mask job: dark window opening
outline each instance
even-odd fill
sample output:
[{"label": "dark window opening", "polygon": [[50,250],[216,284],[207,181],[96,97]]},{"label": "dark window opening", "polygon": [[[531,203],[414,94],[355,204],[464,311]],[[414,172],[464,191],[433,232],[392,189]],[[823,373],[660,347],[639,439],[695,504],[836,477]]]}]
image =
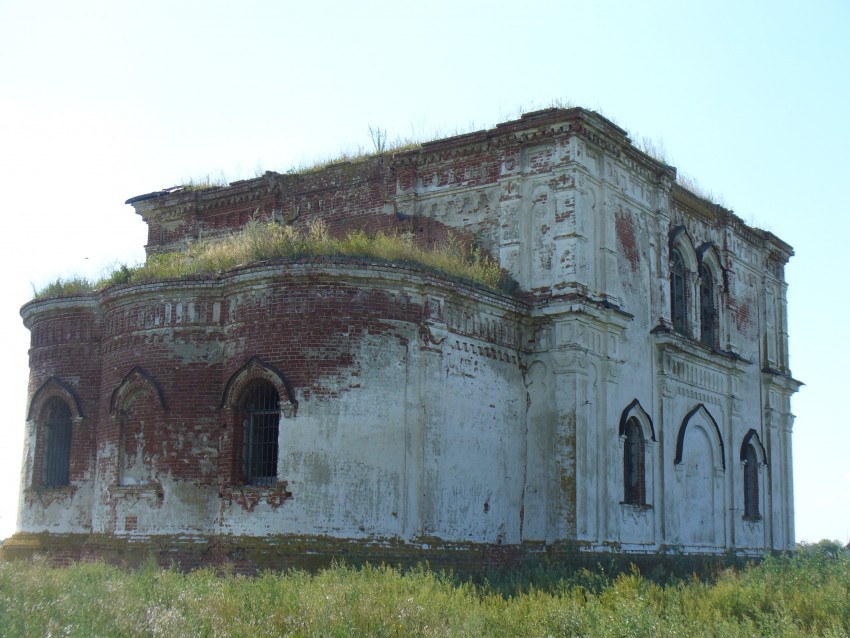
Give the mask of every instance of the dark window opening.
[{"label": "dark window opening", "polygon": [[759,505],[758,462],[755,448],[751,444],[746,447],[744,466],[744,517],[747,519],[756,520],[760,518]]},{"label": "dark window opening", "polygon": [[672,264],[671,271],[671,311],[674,330],[684,334],[688,334],[687,323],[686,300],[686,273],[683,259],[679,251],[673,249],[671,257]]},{"label": "dark window opening", "polygon": [[69,486],[70,460],[70,453],[72,433],[72,420],[70,410],[65,402],[57,399],[52,401],[47,407],[47,416],[44,430],[46,440],[44,470],[44,486],[49,487]]},{"label": "dark window opening", "polygon": [[243,464],[242,471],[245,484],[260,486],[274,485],[277,481],[278,445],[280,411],[278,391],[269,383],[264,381],[254,385],[248,390],[243,405],[244,422],[243,439]]},{"label": "dark window opening", "polygon": [[710,269],[706,264],[700,267],[700,320],[701,326],[700,341],[705,345],[712,347],[716,344],[715,334],[716,312],[714,294],[714,280],[713,275]]},{"label": "dark window opening", "polygon": [[645,459],[643,435],[639,424],[636,419],[630,418],[626,424],[625,431],[623,466],[624,476],[624,503],[635,505],[644,505],[646,501],[645,476]]}]

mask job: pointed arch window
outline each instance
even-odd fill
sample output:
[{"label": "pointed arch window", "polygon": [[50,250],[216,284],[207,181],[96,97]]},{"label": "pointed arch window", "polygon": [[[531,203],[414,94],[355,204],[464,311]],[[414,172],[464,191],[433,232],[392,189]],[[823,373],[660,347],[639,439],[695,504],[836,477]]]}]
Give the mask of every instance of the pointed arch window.
[{"label": "pointed arch window", "polygon": [[60,399],[56,398],[51,400],[45,407],[44,431],[45,437],[44,476],[43,483],[45,487],[57,487],[69,485],[71,439],[72,441],[72,418],[71,411],[67,404]]},{"label": "pointed arch window", "polygon": [[634,505],[645,505],[646,501],[645,474],[645,456],[643,432],[636,418],[631,417],[627,421],[624,433],[625,437],[623,451],[624,503]]},{"label": "pointed arch window", "polygon": [[247,389],[242,404],[243,413],[242,474],[245,484],[259,486],[274,485],[277,481],[277,470],[279,450],[279,425],[280,415],[279,394],[272,384],[264,380],[258,380]]},{"label": "pointed arch window", "polygon": [[745,449],[744,456],[744,519],[757,520],[761,518],[760,513],[758,473],[758,459],[756,451],[752,444],[747,444]]},{"label": "pointed arch window", "polygon": [[702,264],[700,268],[700,341],[705,345],[711,347],[715,346],[716,342],[716,307],[714,293],[715,286],[713,273],[707,264]]},{"label": "pointed arch window", "polygon": [[686,270],[683,257],[677,249],[673,249],[671,253],[671,314],[674,330],[681,333],[687,333],[686,279]]}]

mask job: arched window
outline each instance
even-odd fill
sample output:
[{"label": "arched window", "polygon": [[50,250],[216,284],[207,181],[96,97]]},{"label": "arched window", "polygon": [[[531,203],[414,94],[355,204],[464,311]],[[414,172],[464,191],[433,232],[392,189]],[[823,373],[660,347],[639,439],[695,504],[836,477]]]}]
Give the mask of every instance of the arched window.
[{"label": "arched window", "polygon": [[162,429],[167,409],[162,389],[156,379],[140,367],[136,366],[130,370],[112,392],[110,400],[110,413],[116,418],[118,426],[119,446],[117,458],[117,480],[119,486],[155,486],[158,482],[158,463],[167,457],[168,441],[162,435]]},{"label": "arched window", "polygon": [[43,483],[45,487],[56,487],[69,485],[71,438],[72,440],[72,421],[70,407],[63,401],[56,398],[49,401],[44,410],[44,433],[45,437],[44,458],[44,479]]},{"label": "arched window", "polygon": [[674,330],[681,333],[687,333],[686,286],[686,269],[681,253],[674,248],[671,253],[671,314]]},{"label": "arched window", "polygon": [[746,519],[755,520],[760,518],[759,506],[758,463],[758,459],[756,451],[752,444],[748,444],[745,449],[744,468],[744,516]]},{"label": "arched window", "polygon": [[716,325],[716,310],[714,294],[714,277],[711,270],[708,265],[704,264],[700,267],[700,340],[704,345],[712,347],[717,343],[715,337],[716,333],[715,327]]},{"label": "arched window", "polygon": [[646,501],[645,476],[645,464],[644,443],[642,430],[636,418],[630,418],[626,424],[624,433],[625,437],[623,453],[624,503],[635,505],[644,505]]},{"label": "arched window", "polygon": [[245,484],[258,486],[271,485],[277,483],[278,445],[280,412],[278,392],[272,384],[264,380],[259,380],[251,385],[246,391],[242,404],[243,416],[242,475]]}]

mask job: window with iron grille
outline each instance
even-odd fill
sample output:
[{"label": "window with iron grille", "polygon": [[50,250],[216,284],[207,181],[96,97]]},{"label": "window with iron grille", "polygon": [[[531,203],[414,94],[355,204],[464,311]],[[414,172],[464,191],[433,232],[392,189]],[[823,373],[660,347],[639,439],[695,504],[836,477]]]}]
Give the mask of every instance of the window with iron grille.
[{"label": "window with iron grille", "polygon": [[625,429],[625,435],[623,459],[624,487],[624,503],[635,505],[646,505],[644,444],[642,430],[636,418],[630,418],[627,422]]},{"label": "window with iron grille", "polygon": [[711,346],[715,346],[715,331],[716,311],[714,295],[714,278],[711,269],[706,265],[702,265],[700,269],[700,321],[701,325],[700,340],[704,345]]},{"label": "window with iron grille", "polygon": [[272,384],[266,381],[261,381],[254,384],[247,390],[243,404],[243,462],[242,473],[245,484],[259,486],[274,485],[277,481],[278,445],[280,411],[278,393]]},{"label": "window with iron grille", "polygon": [[755,520],[760,518],[759,505],[758,463],[756,451],[752,444],[748,444],[746,448],[744,466],[744,517],[747,519]]},{"label": "window with iron grille", "polygon": [[671,255],[672,266],[671,267],[671,313],[674,330],[684,334],[688,333],[686,305],[686,272],[683,259],[679,251],[674,249]]},{"label": "window with iron grille", "polygon": [[70,455],[72,432],[72,419],[70,410],[66,403],[59,399],[53,399],[46,407],[46,417],[44,423],[45,446],[44,467],[44,487],[56,487],[69,485]]}]

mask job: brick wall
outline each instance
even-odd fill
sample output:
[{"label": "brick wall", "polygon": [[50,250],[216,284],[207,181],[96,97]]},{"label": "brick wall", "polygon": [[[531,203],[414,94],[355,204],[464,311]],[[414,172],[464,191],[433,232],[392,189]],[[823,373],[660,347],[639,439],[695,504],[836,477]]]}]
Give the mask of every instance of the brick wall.
[{"label": "brick wall", "polygon": [[[163,530],[205,532],[225,528],[234,533],[253,533],[267,525],[313,525],[322,530],[350,526],[356,534],[398,533],[405,496],[400,483],[421,480],[403,473],[406,429],[405,394],[424,392],[437,397],[446,374],[457,374],[464,384],[497,383],[485,392],[509,397],[507,381],[481,368],[480,360],[519,378],[519,328],[515,302],[406,267],[375,266],[367,261],[317,261],[241,268],[222,277],[115,287],[98,297],[82,316],[98,330],[61,332],[69,324],[68,311],[51,301],[32,303],[23,313],[40,345],[32,349],[31,387],[38,388],[47,374],[69,389],[80,406],[72,448],[71,498],[56,502],[60,489],[38,489],[24,507],[23,530],[52,529],[46,500],[90,521],[87,526],[101,533],[148,534]],[[247,488],[239,481],[242,461],[240,393],[252,378],[267,378],[275,385],[292,421],[282,422],[281,482],[267,488]],[[357,487],[356,493],[372,502],[374,490],[392,488],[396,499],[370,505],[372,514],[361,514],[355,501],[347,513],[334,513],[333,495],[344,481],[342,467],[356,482],[371,474],[379,483]],[[419,371],[411,367],[411,347],[435,354],[447,370],[432,379],[418,380]],[[497,430],[495,441],[483,430],[467,439],[468,452],[491,447],[497,456],[517,443]],[[30,465],[37,474],[43,453],[44,426],[37,413],[30,422]],[[317,446],[329,458],[336,477],[316,479],[311,468]],[[486,464],[469,472],[483,489],[491,468]],[[340,437],[351,437],[356,449],[322,448]],[[371,445],[390,445],[391,455],[369,459]],[[306,511],[274,524],[280,507]],[[309,496],[315,488],[328,501],[318,513]],[[85,351],[74,340],[62,346],[70,333],[89,339]],[[68,400],[58,384],[41,393]],[[508,508],[506,493],[493,498],[493,508]],[[329,442],[309,443],[319,429]],[[490,419],[487,412],[469,414],[469,420]],[[454,401],[455,387],[440,400]],[[296,487],[286,484],[294,471]],[[483,448],[478,436],[492,439]],[[440,521],[451,527],[454,515]],[[90,306],[91,297],[75,303]],[[315,480],[332,482],[313,486]]]},{"label": "brick wall", "polygon": [[[723,434],[699,455],[719,457],[752,428],[768,439],[760,388],[768,386],[778,462],[770,462],[771,486],[790,485],[790,396],[798,385],[788,374],[784,265],[791,247],[674,184],[675,171],[634,149],[624,131],[588,111],[552,109],[481,132],[424,144],[421,148],[284,175],[271,173],[222,188],[164,190],[128,200],[149,225],[148,254],[183,248],[187,240],[226,234],[257,218],[302,227],[321,219],[335,235],[354,230],[411,233],[420,246],[446,242],[449,236],[491,251],[522,287],[507,297],[409,266],[324,258],[241,266],[225,273],[156,283],[114,286],[94,295],[31,302],[21,311],[32,338],[22,532],[81,533],[137,538],[163,534],[257,538],[309,536],[326,539],[428,539],[479,544],[478,562],[509,560],[520,542],[587,542],[597,549],[612,543],[655,552],[671,542],[701,553],[793,544],[792,506],[774,487],[763,523],[743,527],[735,517],[741,469],[714,464],[721,478],[705,514],[715,532],[704,537],[687,500],[691,472],[673,472],[673,447],[686,416],[698,408]],[[280,400],[278,483],[268,486],[243,485],[243,391],[258,380],[273,386]],[[693,284],[700,259],[709,260],[717,281],[717,347],[699,343],[696,287],[685,301],[694,330],[671,331],[669,273],[670,232],[687,237]],[[70,485],[47,490],[40,483],[44,455],[43,406],[51,399],[68,402],[74,417]],[[641,475],[647,506],[623,506],[623,451],[616,424],[626,405],[639,405],[658,433],[642,452]]]}]

